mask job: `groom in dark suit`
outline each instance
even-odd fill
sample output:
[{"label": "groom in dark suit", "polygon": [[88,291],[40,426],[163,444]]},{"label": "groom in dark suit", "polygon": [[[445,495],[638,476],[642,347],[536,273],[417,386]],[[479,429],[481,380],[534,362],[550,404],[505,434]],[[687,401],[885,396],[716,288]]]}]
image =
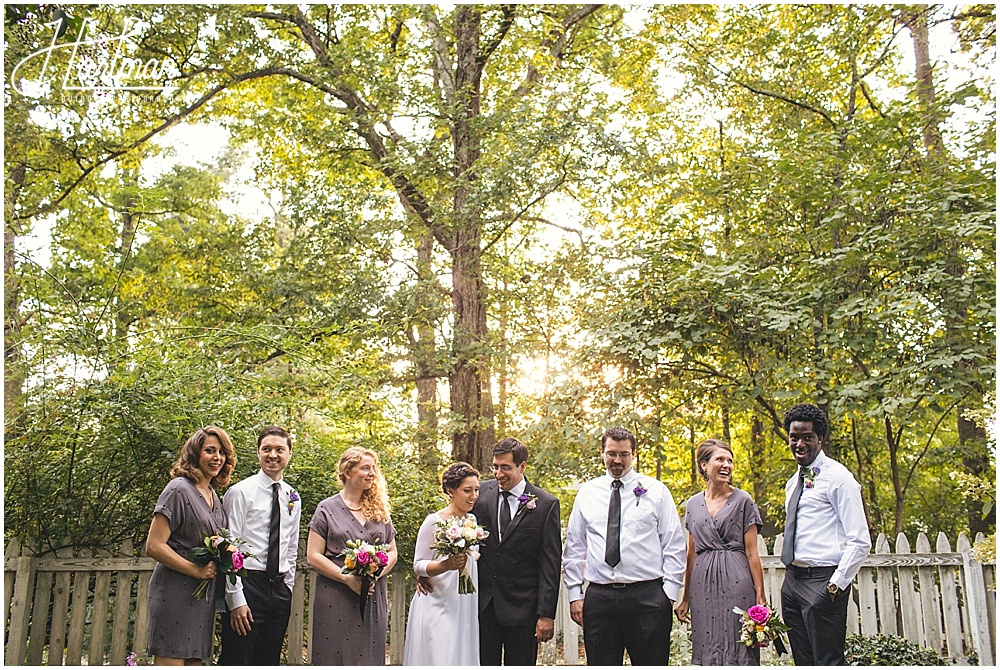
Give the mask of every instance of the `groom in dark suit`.
[{"label": "groom in dark suit", "polygon": [[545,642],[553,637],[561,567],[561,540],[559,502],[554,496],[530,483],[524,476],[528,453],[527,446],[513,438],[505,438],[495,445],[492,466],[495,479],[482,482],[478,500],[473,510],[478,522],[490,533],[482,547],[479,563],[480,665],[535,665],[539,640]]}]

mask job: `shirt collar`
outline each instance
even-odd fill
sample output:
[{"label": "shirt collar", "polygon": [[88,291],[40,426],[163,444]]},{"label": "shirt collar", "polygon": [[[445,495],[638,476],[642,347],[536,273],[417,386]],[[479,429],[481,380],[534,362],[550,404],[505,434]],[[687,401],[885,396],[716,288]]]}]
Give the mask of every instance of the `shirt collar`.
[{"label": "shirt collar", "polygon": [[[516,498],[520,497],[525,491],[527,483],[526,478],[522,477],[522,480],[509,491],[512,495]],[[502,501],[504,490],[498,486],[498,495]]]},{"label": "shirt collar", "polygon": [[[270,489],[275,480],[274,480],[261,469],[257,472],[257,476],[260,481],[260,485],[266,488]],[[283,476],[278,481],[281,485],[281,489],[284,490],[285,486]]]},{"label": "shirt collar", "polygon": [[[633,468],[620,478],[620,480],[624,488],[630,485],[637,480],[639,476]],[[605,476],[605,486],[610,489],[614,478],[610,473],[606,472]]]},{"label": "shirt collar", "polygon": [[808,468],[819,467],[826,459],[825,452],[821,449],[818,453],[814,461],[806,466]]}]

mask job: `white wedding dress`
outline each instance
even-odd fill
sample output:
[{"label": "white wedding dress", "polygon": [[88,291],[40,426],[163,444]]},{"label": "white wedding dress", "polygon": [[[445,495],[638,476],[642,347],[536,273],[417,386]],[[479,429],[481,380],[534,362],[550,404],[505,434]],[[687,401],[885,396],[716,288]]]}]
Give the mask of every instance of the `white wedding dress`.
[{"label": "white wedding dress", "polygon": [[[458,570],[451,570],[432,578],[434,592],[426,596],[416,592],[411,603],[407,624],[403,660],[403,665],[479,666],[479,644],[478,593],[459,595],[458,590]],[[441,557],[435,557],[431,548],[437,523],[444,520],[435,512],[428,516],[420,527],[415,545],[414,568],[417,575],[426,576],[427,564]],[[476,562],[470,559],[472,580],[478,590],[478,572]]]}]

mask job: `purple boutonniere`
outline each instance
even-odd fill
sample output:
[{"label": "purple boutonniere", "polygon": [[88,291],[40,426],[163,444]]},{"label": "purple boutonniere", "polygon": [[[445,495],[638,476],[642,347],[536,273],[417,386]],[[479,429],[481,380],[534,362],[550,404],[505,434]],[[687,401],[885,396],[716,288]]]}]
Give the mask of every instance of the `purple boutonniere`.
[{"label": "purple boutonniere", "polygon": [[635,495],[636,501],[636,506],[638,506],[640,501],[641,496],[645,495],[649,491],[640,484],[637,484],[633,490],[633,494]]},{"label": "purple boutonniere", "polygon": [[292,488],[289,493],[288,511],[291,514],[294,508],[296,502],[300,500],[299,494]]},{"label": "purple boutonniere", "polygon": [[820,474],[821,470],[819,467],[803,468],[804,488],[813,488],[815,478]]},{"label": "purple boutonniere", "polygon": [[535,509],[537,505],[537,497],[532,494],[523,494],[517,498],[519,505],[519,512],[522,507],[530,511]]}]

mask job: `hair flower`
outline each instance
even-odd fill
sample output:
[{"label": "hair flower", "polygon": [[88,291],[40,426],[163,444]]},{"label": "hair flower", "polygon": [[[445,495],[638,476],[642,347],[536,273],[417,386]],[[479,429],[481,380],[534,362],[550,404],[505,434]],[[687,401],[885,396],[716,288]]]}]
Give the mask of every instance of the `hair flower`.
[{"label": "hair flower", "polygon": [[636,502],[636,506],[639,506],[640,498],[649,491],[639,483],[634,488],[632,492],[635,496]]}]

